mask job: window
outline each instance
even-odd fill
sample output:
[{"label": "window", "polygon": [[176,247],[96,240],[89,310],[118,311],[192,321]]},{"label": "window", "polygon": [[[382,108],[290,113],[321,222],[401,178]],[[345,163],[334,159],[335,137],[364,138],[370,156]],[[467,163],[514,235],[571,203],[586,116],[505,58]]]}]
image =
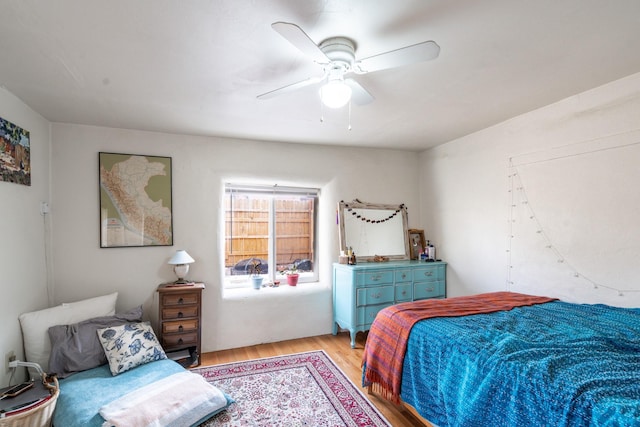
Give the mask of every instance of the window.
[{"label": "window", "polygon": [[259,274],[264,275],[267,281],[287,281],[282,271],[296,268],[300,282],[316,281],[318,277],[316,266],[316,247],[315,230],[316,208],[319,190],[314,189],[291,187],[225,184],[225,287],[240,287],[249,286],[247,276],[255,272],[257,264]]}]

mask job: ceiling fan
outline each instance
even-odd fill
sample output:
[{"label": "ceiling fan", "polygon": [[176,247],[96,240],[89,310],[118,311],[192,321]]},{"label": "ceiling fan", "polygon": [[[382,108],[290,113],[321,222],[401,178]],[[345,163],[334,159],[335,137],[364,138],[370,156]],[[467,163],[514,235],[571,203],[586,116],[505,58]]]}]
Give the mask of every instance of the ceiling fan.
[{"label": "ceiling fan", "polygon": [[267,99],[308,86],[321,83],[320,94],[322,102],[330,108],[339,108],[345,105],[351,98],[357,105],[363,105],[371,102],[375,99],[366,89],[351,76],[355,74],[363,74],[387,69],[396,68],[415,63],[434,59],[438,57],[441,48],[433,41],[427,41],[407,46],[361,59],[356,59],[356,45],[354,41],[345,37],[331,37],[317,44],[298,26],[292,23],[282,22],[276,22],[271,25],[274,30],[323,68],[322,76],[313,77],[275,89],[257,96],[258,99]]}]

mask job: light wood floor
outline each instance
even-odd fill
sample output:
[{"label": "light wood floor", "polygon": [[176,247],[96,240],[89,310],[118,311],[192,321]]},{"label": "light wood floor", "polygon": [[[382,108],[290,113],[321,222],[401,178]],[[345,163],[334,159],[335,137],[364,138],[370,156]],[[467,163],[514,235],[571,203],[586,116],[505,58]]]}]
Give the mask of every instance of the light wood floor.
[{"label": "light wood floor", "polygon": [[[365,335],[361,333],[357,334],[356,348],[351,350],[349,334],[345,332],[337,335],[325,335],[280,342],[263,344],[241,348],[204,353],[201,359],[201,366],[203,366],[296,353],[321,349],[325,351],[358,388],[361,388],[361,362],[365,339]],[[387,401],[374,394],[368,394],[363,390],[368,399],[372,402],[394,427],[398,427],[424,425],[410,410]]]}]

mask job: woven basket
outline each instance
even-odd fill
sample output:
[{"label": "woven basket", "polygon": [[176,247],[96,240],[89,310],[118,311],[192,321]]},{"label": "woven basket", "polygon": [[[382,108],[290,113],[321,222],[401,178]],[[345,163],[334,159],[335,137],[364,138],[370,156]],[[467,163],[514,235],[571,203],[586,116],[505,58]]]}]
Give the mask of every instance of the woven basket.
[{"label": "woven basket", "polygon": [[33,427],[46,427],[51,426],[52,417],[56,406],[56,402],[59,395],[59,385],[56,377],[47,377],[43,374],[43,382],[46,388],[50,390],[52,397],[44,403],[26,411],[18,414],[5,417],[0,419],[0,427],[22,427],[26,426]]}]

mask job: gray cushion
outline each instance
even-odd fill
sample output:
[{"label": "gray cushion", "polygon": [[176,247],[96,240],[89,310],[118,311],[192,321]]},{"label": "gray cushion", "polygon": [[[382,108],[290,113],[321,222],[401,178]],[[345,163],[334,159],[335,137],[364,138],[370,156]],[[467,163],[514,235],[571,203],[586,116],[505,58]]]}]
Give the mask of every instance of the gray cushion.
[{"label": "gray cushion", "polygon": [[111,316],[97,317],[73,324],[52,326],[48,330],[52,348],[49,360],[49,373],[55,373],[60,378],[64,378],[75,372],[87,370],[107,363],[104,351],[97,334],[97,330],[113,326],[117,326],[129,323],[136,323],[142,320],[142,305],[127,312]]}]

